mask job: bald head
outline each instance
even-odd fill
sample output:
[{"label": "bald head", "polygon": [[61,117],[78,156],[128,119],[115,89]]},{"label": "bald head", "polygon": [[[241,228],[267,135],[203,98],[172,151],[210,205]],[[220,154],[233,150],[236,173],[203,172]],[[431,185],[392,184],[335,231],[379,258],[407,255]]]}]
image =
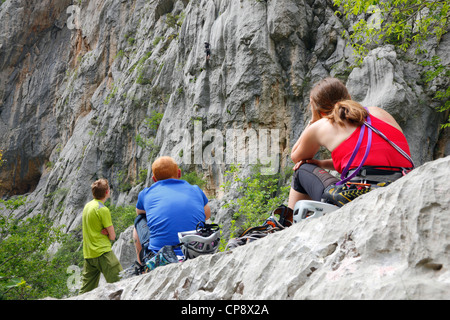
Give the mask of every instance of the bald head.
[{"label": "bald head", "polygon": [[178,166],[173,158],[166,156],[157,159],[153,162],[152,166],[152,170],[153,176],[157,181],[162,180],[169,179],[171,178],[176,179],[180,177],[180,171],[178,167]]}]

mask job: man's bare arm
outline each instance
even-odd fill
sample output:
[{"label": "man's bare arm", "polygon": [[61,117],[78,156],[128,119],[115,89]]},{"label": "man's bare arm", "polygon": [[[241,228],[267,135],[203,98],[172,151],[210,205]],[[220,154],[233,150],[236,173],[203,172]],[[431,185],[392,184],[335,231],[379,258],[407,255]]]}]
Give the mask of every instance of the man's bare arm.
[{"label": "man's bare arm", "polygon": [[205,221],[209,219],[210,219],[211,215],[211,210],[208,204],[207,203],[204,207],[205,213]]}]

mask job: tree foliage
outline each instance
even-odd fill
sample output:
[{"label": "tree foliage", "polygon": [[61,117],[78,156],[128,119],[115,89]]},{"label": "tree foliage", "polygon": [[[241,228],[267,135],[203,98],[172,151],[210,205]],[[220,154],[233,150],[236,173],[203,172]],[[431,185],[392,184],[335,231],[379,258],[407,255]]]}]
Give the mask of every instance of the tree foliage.
[{"label": "tree foliage", "polygon": [[447,32],[449,25],[450,11],[450,2],[446,1],[422,0],[393,0],[389,1],[381,0],[333,0],[334,4],[340,8],[336,13],[343,16],[357,20],[353,27],[353,31],[348,36],[359,55],[366,54],[370,44],[381,44],[385,43],[392,44],[401,49],[406,50],[414,43],[420,47],[425,40],[432,36],[439,42],[443,34]]},{"label": "tree foliage", "polygon": [[[49,217],[40,214],[24,219],[9,217],[4,213],[20,209],[27,201],[26,197],[20,196],[7,200],[0,200],[0,300],[5,299],[24,300],[39,299],[47,297],[62,298],[69,296],[76,295],[78,291],[72,291],[67,284],[70,276],[69,267],[75,266],[82,270],[84,260],[82,246],[81,226],[75,231],[71,233],[63,233],[64,226],[54,227],[53,222]],[[135,206],[120,207],[112,205],[107,202],[114,224],[115,230],[118,235],[132,225],[136,215]],[[60,248],[52,255],[52,250],[48,250],[58,242]]]},{"label": "tree foliage", "polygon": [[4,159],[3,161],[3,150],[0,149],[0,168],[2,166],[5,161]]},{"label": "tree foliage", "polygon": [[[225,173],[225,177],[231,177],[231,179],[224,183],[222,187],[227,193],[233,185],[241,196],[239,198],[229,201],[222,206],[225,208],[234,208],[233,218],[231,222],[230,233],[230,238],[236,237],[243,231],[249,227],[254,226],[262,225],[267,218],[271,215],[272,211],[285,202],[288,198],[290,187],[286,182],[292,174],[292,169],[272,175],[265,175],[261,173],[261,165],[259,164],[251,168],[251,174],[247,177],[241,177],[238,167],[234,165]],[[223,248],[227,243],[222,243]]]},{"label": "tree foliage", "polygon": [[[82,260],[82,253],[79,249],[79,241],[74,241],[74,234],[63,234],[62,227],[54,228],[52,220],[43,215],[38,215],[24,219],[15,218],[2,215],[0,210],[0,299],[37,299],[49,296],[59,298],[69,294],[67,286],[67,266],[72,265],[80,265]],[[25,197],[9,200],[1,200],[1,205],[6,209],[17,209],[25,203]],[[55,243],[60,243],[61,247],[53,257],[48,248]]]},{"label": "tree foliage", "polygon": [[[344,32],[343,36],[348,39],[357,58],[357,64],[361,63],[364,57],[373,45],[391,44],[401,51],[405,51],[414,45],[417,53],[424,52],[423,43],[428,40],[434,38],[438,44],[442,37],[449,29],[450,7],[450,1],[421,0],[333,0],[334,5],[339,8],[336,12],[337,15],[355,21],[348,33]],[[436,56],[430,60],[420,61],[421,65],[428,68],[424,75],[424,79],[427,84],[438,83],[444,83],[444,88],[450,75],[450,68],[442,64],[440,58]],[[450,93],[448,86],[442,90],[437,90],[433,98],[442,103],[436,110],[448,113],[450,109]],[[442,127],[450,127],[450,115],[446,123]]]}]

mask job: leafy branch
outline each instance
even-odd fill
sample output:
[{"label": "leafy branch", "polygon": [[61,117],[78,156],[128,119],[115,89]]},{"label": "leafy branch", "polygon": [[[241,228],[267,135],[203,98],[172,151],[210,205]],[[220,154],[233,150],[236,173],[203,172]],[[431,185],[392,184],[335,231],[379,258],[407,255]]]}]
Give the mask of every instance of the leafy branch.
[{"label": "leafy branch", "polygon": [[348,19],[358,20],[353,26],[353,32],[343,34],[350,41],[355,53],[359,58],[359,64],[368,51],[368,47],[372,44],[378,44],[382,43],[394,45],[405,52],[411,45],[415,43],[420,51],[422,43],[431,36],[435,37],[438,43],[449,27],[450,9],[450,4],[448,1],[418,0],[394,0],[390,1],[374,0],[333,0],[334,5],[339,8],[335,13]]},{"label": "leafy branch", "polygon": [[[412,45],[416,45],[416,53],[425,52],[422,45],[427,40],[434,37],[438,44],[442,37],[449,29],[450,13],[450,1],[422,0],[333,0],[333,4],[339,8],[334,14],[357,22],[353,24],[350,32],[345,32],[341,35],[347,39],[353,48],[356,59],[356,65],[360,65],[372,45],[385,44],[391,44],[401,51],[407,51]],[[450,112],[450,92],[448,88],[449,71],[449,67],[443,65],[438,57],[434,57],[429,61],[424,61],[419,64],[429,69],[424,74],[425,82],[429,84],[434,83],[441,83],[448,87],[445,91],[438,90],[432,98],[441,102],[443,104],[436,109],[440,112]],[[450,116],[446,123],[440,127],[445,128],[450,126]]]}]

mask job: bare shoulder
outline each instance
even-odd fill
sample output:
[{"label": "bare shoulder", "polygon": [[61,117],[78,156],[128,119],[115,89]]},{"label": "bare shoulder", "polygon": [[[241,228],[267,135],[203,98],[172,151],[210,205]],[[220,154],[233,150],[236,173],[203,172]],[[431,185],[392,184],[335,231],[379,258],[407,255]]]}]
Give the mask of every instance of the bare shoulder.
[{"label": "bare shoulder", "polygon": [[317,137],[320,138],[328,134],[334,134],[332,133],[335,129],[335,127],[328,119],[324,118],[321,118],[321,119],[315,122],[311,125],[311,127],[314,131],[315,132]]},{"label": "bare shoulder", "polygon": [[348,124],[346,126],[342,127],[336,124],[337,123],[332,123],[329,119],[323,118],[317,122],[320,126],[317,130],[317,138],[320,144],[321,145],[326,147],[329,151],[333,151],[336,147],[351,135],[356,128],[356,126]]},{"label": "bare shoulder", "polygon": [[370,113],[379,119],[384,121],[393,126],[399,130],[402,131],[401,127],[399,125],[392,115],[390,114],[385,110],[381,108],[374,106],[368,108]]}]

